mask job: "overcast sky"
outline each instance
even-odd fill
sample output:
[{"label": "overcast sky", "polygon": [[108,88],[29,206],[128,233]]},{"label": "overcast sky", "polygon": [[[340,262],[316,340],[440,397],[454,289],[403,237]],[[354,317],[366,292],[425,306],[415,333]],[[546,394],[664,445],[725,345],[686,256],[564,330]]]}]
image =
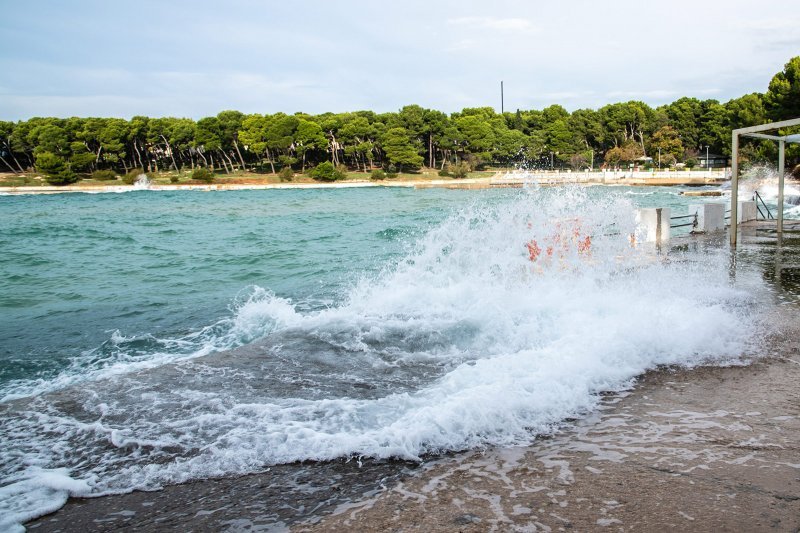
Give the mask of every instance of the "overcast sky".
[{"label": "overcast sky", "polygon": [[686,96],[724,101],[755,91],[765,92],[770,79],[792,57],[800,54],[800,1],[742,0],[707,1],[663,0],[438,1],[434,0],[372,1],[338,0],[316,1],[199,0],[182,2],[104,0],[100,1],[0,0],[0,119],[15,120],[38,116],[181,116],[197,118],[233,108],[248,113],[348,111],[366,109],[391,112],[412,103],[449,112],[480,105],[500,108],[500,80],[505,80],[505,110],[538,109],[558,103],[570,110],[635,99],[655,106]]}]

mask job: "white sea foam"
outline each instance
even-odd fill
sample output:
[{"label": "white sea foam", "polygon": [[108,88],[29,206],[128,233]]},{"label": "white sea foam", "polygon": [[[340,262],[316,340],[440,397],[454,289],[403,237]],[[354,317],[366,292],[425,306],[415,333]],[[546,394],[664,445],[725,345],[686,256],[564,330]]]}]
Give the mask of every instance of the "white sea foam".
[{"label": "white sea foam", "polygon": [[69,496],[82,496],[89,495],[91,491],[88,483],[84,480],[76,480],[71,478],[67,469],[63,468],[49,470],[34,466],[29,468],[26,472],[26,478],[0,487],[0,510],[0,531],[25,531],[20,524],[31,519],[56,510],[63,506]]},{"label": "white sea foam", "polygon": [[135,336],[125,336],[119,330],[111,332],[108,342],[73,359],[69,367],[51,379],[40,378],[17,380],[6,385],[0,391],[0,404],[22,398],[40,395],[60,390],[89,381],[96,381],[207,355],[211,353],[232,349],[264,336],[277,328],[286,327],[299,317],[289,300],[275,296],[272,292],[259,287],[254,287],[242,292],[231,306],[231,315],[211,325],[177,338],[159,338],[151,335]]},{"label": "white sea foam", "polygon": [[[361,279],[339,305],[306,314],[266,291],[257,291],[236,304],[232,318],[181,340],[164,341],[164,351],[134,360],[119,359],[79,379],[96,383],[96,391],[84,397],[86,411],[79,420],[44,406],[36,413],[19,414],[7,423],[8,433],[27,434],[25,463],[36,467],[17,468],[5,482],[4,514],[18,521],[49,511],[69,494],[95,495],[149,488],[200,478],[256,472],[271,464],[352,456],[419,458],[427,453],[492,445],[524,444],[565,420],[593,409],[601,391],[625,389],[636,376],[659,365],[694,365],[733,360],[746,352],[759,324],[752,294],[730,285],[727,256],[711,252],[668,261],[647,248],[632,248],[628,236],[635,231],[632,204],[619,194],[602,201],[590,200],[582,189],[567,189],[544,198],[535,190],[493,205],[476,204],[450,217],[416,243],[411,253],[376,277]],[[418,386],[364,398],[344,393],[320,398],[248,395],[239,381],[218,391],[206,388],[200,373],[169,382],[172,390],[145,390],[140,377],[126,397],[123,374],[202,355],[258,338],[287,333],[323,340],[341,350],[324,362],[334,367],[344,357],[368,366],[376,374],[388,367],[440,360],[446,372]],[[296,371],[300,382],[318,353],[299,356]],[[56,481],[41,478],[42,468],[58,469]],[[114,386],[103,389],[98,381],[117,376]],[[116,334],[112,342],[127,344],[130,340]],[[77,453],[81,467],[68,470]],[[183,342],[191,348],[173,355]]]},{"label": "white sea foam", "polygon": [[[757,166],[748,170],[742,177],[739,187],[739,194],[741,199],[748,199],[757,191],[761,198],[771,208],[776,208],[779,191],[779,175],[773,167]],[[785,177],[784,194],[785,202],[784,209],[784,216],[788,218],[800,218],[800,206],[796,204],[800,198],[800,186],[797,182]]]}]

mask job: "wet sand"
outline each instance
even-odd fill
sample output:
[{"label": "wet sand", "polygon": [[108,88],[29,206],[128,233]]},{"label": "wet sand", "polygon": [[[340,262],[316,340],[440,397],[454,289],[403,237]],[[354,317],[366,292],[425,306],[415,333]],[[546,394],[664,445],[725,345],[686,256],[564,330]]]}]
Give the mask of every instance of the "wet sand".
[{"label": "wet sand", "polygon": [[[692,531],[798,531],[800,527],[800,352],[792,335],[785,335],[780,355],[744,366],[661,370],[647,373],[630,392],[606,396],[599,410],[530,446],[467,452],[432,460],[416,468],[400,463],[358,466],[355,462],[315,465],[327,483],[306,483],[304,492],[296,490],[298,480],[276,482],[276,472],[168,487],[164,490],[90,499],[73,499],[58,512],[27,524],[30,531],[99,531],[122,530],[153,531],[240,531],[290,529],[298,531],[585,531],[590,530],[665,531],[683,528]],[[296,495],[280,506],[275,497],[293,489]]]}]

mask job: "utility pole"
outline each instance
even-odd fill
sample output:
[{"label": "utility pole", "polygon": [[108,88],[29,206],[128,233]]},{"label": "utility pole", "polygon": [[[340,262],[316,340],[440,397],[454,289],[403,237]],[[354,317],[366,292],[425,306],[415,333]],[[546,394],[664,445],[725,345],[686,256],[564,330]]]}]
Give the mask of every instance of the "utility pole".
[{"label": "utility pole", "polygon": [[500,84],[501,92],[501,114],[505,113],[504,112],[504,90],[503,83],[502,79]]}]

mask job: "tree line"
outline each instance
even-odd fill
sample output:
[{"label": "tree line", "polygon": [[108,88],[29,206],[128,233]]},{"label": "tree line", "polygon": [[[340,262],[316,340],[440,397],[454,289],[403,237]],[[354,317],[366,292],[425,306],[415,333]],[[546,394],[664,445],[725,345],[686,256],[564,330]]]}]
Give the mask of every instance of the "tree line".
[{"label": "tree line", "polygon": [[[722,103],[712,99],[683,98],[655,108],[637,100],[612,104],[596,109],[579,109],[571,113],[557,104],[543,109],[498,113],[491,107],[469,108],[450,114],[409,104],[393,114],[364,111],[311,115],[303,113],[247,114],[231,110],[200,119],[137,116],[127,120],[119,118],[33,118],[20,122],[0,121],[0,170],[21,173],[35,169],[53,178],[53,182],[68,183],[92,172],[140,169],[149,172],[203,168],[228,173],[238,170],[276,173],[283,168],[302,173],[320,165],[367,171],[377,168],[412,171],[421,167],[447,169],[448,165],[481,166],[525,163],[541,168],[616,166],[651,160],[662,167],[693,162],[702,151],[729,156],[731,129],[800,116],[800,57],[793,58],[771,80],[766,93],[753,93]],[[743,147],[743,158],[774,158],[774,142],[754,142]],[[789,162],[800,163],[800,155],[796,148],[788,153]]]}]

